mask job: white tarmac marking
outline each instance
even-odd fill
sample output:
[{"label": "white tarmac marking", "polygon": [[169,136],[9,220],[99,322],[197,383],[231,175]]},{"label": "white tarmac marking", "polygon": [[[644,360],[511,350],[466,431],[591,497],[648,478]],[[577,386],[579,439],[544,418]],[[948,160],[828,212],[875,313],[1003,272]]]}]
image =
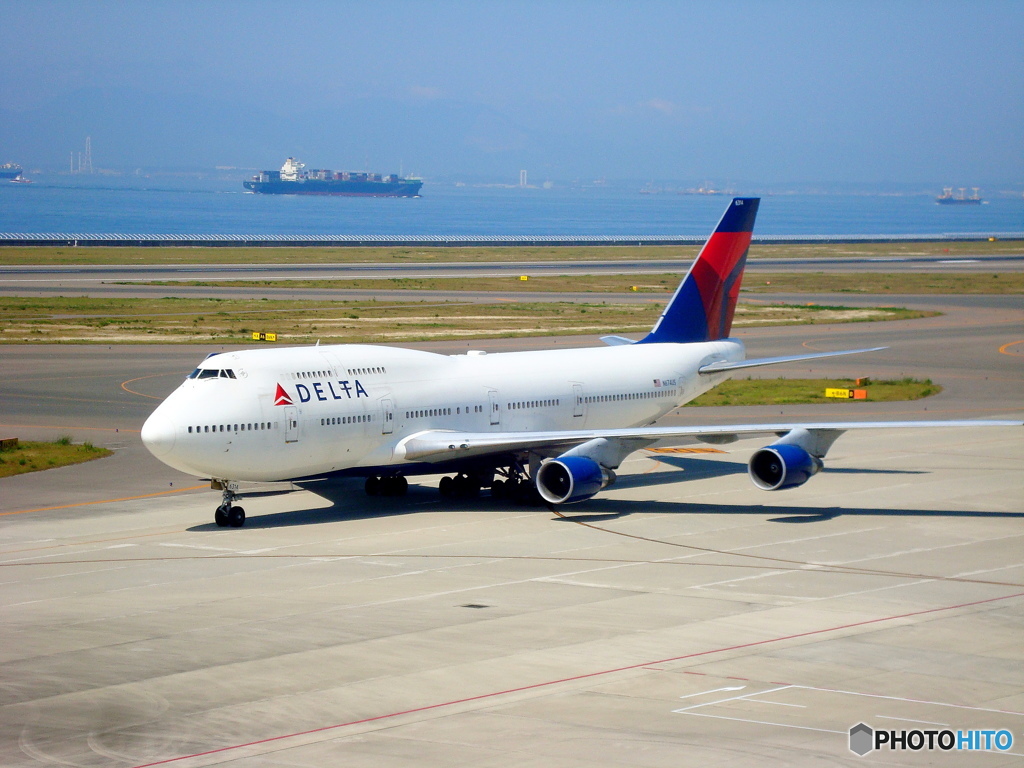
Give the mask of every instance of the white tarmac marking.
[{"label": "white tarmac marking", "polygon": [[234,554],[239,554],[239,552],[233,548],[181,543],[167,542],[158,542],[157,546],[173,548],[194,549],[198,550],[224,552],[230,552]]},{"label": "white tarmac marking", "polygon": [[758,724],[780,727],[797,729],[836,734],[847,734],[847,731],[818,728],[776,722],[756,720],[745,718],[731,717],[701,713],[685,713],[691,716],[704,717],[739,722]]},{"label": "white tarmac marking", "polygon": [[685,695],[678,697],[680,699],[686,699],[718,692],[727,691],[734,691],[746,689],[746,686],[732,686],[730,687],[725,687],[713,689]]},{"label": "white tarmac marking", "polygon": [[77,578],[82,576],[91,574],[125,569],[128,566],[117,566],[113,567],[102,568],[86,571],[78,571],[67,573],[52,575],[38,577],[27,580],[29,581],[42,581],[73,577]]},{"label": "white tarmac marking", "polygon": [[880,715],[876,714],[874,717],[879,719],[883,719],[899,721],[933,725],[944,727],[949,727],[949,723],[919,720],[909,718]]},{"label": "white tarmac marking", "polygon": [[739,695],[700,704],[693,705],[679,709],[672,710],[673,713],[683,713],[694,709],[706,707],[733,701],[780,691],[800,686],[785,685],[763,691]]},{"label": "white tarmac marking", "polygon": [[876,554],[857,559],[821,563],[825,565],[849,565],[853,563],[860,563],[874,560],[928,552],[936,552],[940,550],[958,547],[984,544],[1024,536],[1024,533],[1020,533],[992,538],[976,539],[931,547],[921,547],[880,554]]},{"label": "white tarmac marking", "polygon": [[[886,553],[878,553],[861,558],[841,561],[823,561],[813,566],[802,566],[801,571],[818,567],[822,568],[835,567],[850,567],[857,568],[853,564],[904,556],[909,554],[930,553],[964,546],[983,545],[1008,539],[1018,538],[1024,534],[1012,534],[1012,535],[966,541],[925,548],[916,548]],[[885,589],[924,583],[945,578],[940,576],[904,583],[877,588],[830,595],[825,598],[813,597],[788,596],[794,599],[805,600],[809,602],[824,599],[831,599],[868,593]],[[724,585],[731,586],[740,582],[789,575],[792,571],[788,569],[783,571],[776,571],[692,586],[696,589],[702,589]],[[861,573],[853,569],[849,575],[875,576],[883,579],[888,574],[882,573]],[[987,571],[976,571],[966,574],[959,574],[953,578],[985,573]],[[1017,566],[1017,564],[990,570],[1003,570]],[[863,531],[850,531],[834,535],[846,535],[850,533],[859,533]],[[734,552],[740,550],[728,550]]]},{"label": "white tarmac marking", "polygon": [[888,700],[947,707],[983,712],[1013,715],[1024,717],[1024,712],[988,708],[968,705],[956,704],[911,698],[858,692],[838,689],[834,689],[811,686],[802,686],[796,685],[791,687],[810,690]]},{"label": "white tarmac marking", "polygon": [[[846,734],[847,730],[836,730],[747,718],[727,716],[693,711],[734,701],[806,708],[805,705],[792,704],[761,699],[759,697],[775,692],[788,689],[812,691],[926,705],[979,712],[984,712],[1024,717],[1024,713],[1007,710],[1003,710],[894,696],[889,696],[834,689],[797,685],[789,685],[781,687],[719,699],[672,710],[672,713],[730,721],[839,734]],[[947,723],[875,714],[874,718],[944,727],[952,727]],[[1024,756],[1019,753],[986,750],[985,754]],[[680,697],[685,698],[702,695],[698,693]],[[715,690],[728,691],[729,687]]]}]

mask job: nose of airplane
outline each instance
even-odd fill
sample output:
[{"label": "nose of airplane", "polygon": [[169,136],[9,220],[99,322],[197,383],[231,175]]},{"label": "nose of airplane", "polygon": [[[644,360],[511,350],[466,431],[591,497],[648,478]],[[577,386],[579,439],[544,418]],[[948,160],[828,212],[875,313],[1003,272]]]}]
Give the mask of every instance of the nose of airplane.
[{"label": "nose of airplane", "polygon": [[164,416],[157,411],[147,419],[142,428],[141,435],[142,442],[153,455],[158,457],[165,456],[171,452],[175,443],[175,431],[174,424]]}]

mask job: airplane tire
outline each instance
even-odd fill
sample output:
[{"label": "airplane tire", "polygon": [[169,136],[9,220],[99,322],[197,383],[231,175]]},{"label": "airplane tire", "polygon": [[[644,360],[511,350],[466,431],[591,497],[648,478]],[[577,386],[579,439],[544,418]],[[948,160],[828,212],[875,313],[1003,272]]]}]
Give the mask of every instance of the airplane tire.
[{"label": "airplane tire", "polygon": [[222,527],[226,527],[228,524],[228,516],[225,511],[223,506],[218,506],[215,512],[215,522],[217,526]]},{"label": "airplane tire", "polygon": [[451,476],[443,476],[439,483],[439,492],[442,497],[449,498],[454,495],[454,482]]},{"label": "airplane tire", "polygon": [[241,507],[236,506],[231,508],[227,515],[228,522],[229,526],[238,528],[243,526],[245,522],[245,510]]},{"label": "airplane tire", "polygon": [[393,497],[403,496],[407,493],[408,487],[408,481],[403,475],[387,475],[379,478],[379,482],[377,488],[377,495]]},{"label": "airplane tire", "polygon": [[500,479],[495,479],[491,485],[491,497],[502,498],[506,495],[505,491],[506,487],[506,482]]},{"label": "airplane tire", "polygon": [[453,478],[453,495],[459,498],[472,498],[478,496],[481,487],[475,477],[464,474],[460,474]]},{"label": "airplane tire", "polygon": [[540,503],[541,497],[533,484],[529,482],[519,482],[515,490],[513,497],[516,503],[525,506],[536,506]]},{"label": "airplane tire", "polygon": [[520,483],[515,478],[504,481],[500,494],[501,498],[508,500],[516,500]]},{"label": "airplane tire", "polygon": [[377,476],[371,476],[366,479],[365,486],[365,491],[368,496],[376,496],[380,494],[382,490],[381,485],[381,478]]}]

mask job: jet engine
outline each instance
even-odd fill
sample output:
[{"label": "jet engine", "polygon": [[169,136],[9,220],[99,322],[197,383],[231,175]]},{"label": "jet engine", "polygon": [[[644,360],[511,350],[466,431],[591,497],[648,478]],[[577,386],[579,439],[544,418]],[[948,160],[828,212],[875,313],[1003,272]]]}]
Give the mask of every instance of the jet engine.
[{"label": "jet engine", "polygon": [[749,462],[748,470],[753,483],[762,490],[776,490],[797,487],[803,484],[813,475],[823,468],[823,462],[799,445],[781,443],[777,443],[754,452]]},{"label": "jet engine", "polygon": [[614,475],[589,457],[564,455],[556,459],[546,462],[539,467],[536,476],[536,486],[541,498],[552,504],[573,503],[589,499],[614,480]]}]

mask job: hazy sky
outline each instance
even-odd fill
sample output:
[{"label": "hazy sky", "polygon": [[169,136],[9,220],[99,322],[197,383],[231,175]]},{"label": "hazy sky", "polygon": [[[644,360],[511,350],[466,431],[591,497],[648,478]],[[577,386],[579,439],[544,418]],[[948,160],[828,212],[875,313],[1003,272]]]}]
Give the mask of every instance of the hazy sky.
[{"label": "hazy sky", "polygon": [[0,49],[0,160],[60,169],[91,135],[95,164],[111,168],[240,166],[276,168],[291,153],[313,166],[413,172],[426,176],[517,177],[521,167],[537,179],[614,178],[776,182],[919,182],[962,185],[1024,181],[1024,1],[762,2],[443,2],[228,2],[0,0],[4,44]]}]

